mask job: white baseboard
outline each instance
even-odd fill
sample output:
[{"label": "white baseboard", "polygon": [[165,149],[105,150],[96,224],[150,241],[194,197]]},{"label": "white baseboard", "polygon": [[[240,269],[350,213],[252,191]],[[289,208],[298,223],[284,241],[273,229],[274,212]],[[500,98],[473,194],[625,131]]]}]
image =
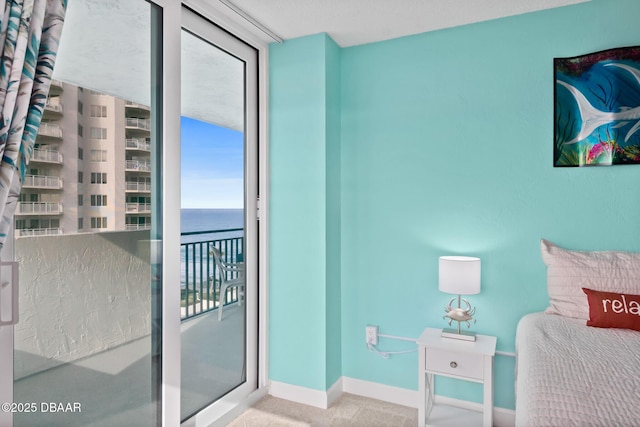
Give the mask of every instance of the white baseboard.
[{"label": "white baseboard", "polygon": [[312,406],[323,409],[327,409],[331,403],[342,394],[342,377],[326,391],[318,390],[289,384],[275,381],[270,381],[269,388],[269,392],[272,396],[295,402]]},{"label": "white baseboard", "polygon": [[417,408],[419,404],[419,394],[417,390],[411,390],[382,384],[348,377],[342,377],[343,391],[344,392],[360,396],[367,397],[409,407]]},{"label": "white baseboard", "polygon": [[336,400],[342,395],[344,389],[343,380],[344,377],[340,377],[329,389],[327,392],[327,408]]},{"label": "white baseboard", "polygon": [[[317,390],[279,382],[271,381],[269,389],[269,394],[283,399],[324,409],[328,408],[343,392],[410,407],[417,408],[419,404],[419,395],[418,391],[347,377],[342,377],[326,391]],[[513,427],[515,423],[515,410],[493,407],[494,427]],[[436,403],[479,412],[482,412],[482,405],[478,403],[450,398],[436,395]]]}]

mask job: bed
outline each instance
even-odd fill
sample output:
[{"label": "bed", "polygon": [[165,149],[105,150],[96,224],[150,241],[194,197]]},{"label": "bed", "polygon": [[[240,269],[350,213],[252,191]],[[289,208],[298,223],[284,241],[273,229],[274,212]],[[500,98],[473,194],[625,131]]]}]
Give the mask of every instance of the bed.
[{"label": "bed", "polygon": [[547,265],[547,284],[551,306],[544,312],[528,314],[519,321],[516,334],[516,427],[562,427],[567,426],[640,427],[640,295],[640,260],[640,254],[619,252],[579,252],[563,249],[543,240],[542,245],[543,259]]},{"label": "bed", "polygon": [[622,329],[608,329],[588,327],[583,320],[543,313],[532,313],[523,317],[518,325],[516,336],[517,369],[516,374],[516,427],[535,426],[571,426],[636,427],[640,425],[640,332]]}]

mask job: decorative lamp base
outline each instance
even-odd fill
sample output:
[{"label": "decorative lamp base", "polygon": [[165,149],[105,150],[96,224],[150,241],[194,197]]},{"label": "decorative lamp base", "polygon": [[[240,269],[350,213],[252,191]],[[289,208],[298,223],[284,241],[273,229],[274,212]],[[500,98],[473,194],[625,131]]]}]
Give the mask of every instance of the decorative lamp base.
[{"label": "decorative lamp base", "polygon": [[476,341],[476,334],[473,332],[464,331],[460,331],[456,329],[443,329],[441,335],[442,337],[455,339],[467,341]]}]

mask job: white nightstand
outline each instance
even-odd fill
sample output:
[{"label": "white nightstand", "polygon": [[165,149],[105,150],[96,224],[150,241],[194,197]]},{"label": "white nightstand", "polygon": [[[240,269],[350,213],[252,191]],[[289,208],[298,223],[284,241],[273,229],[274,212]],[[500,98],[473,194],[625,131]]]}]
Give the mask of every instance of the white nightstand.
[{"label": "white nightstand", "polygon": [[[483,427],[492,427],[493,393],[493,359],[495,354],[497,338],[492,336],[476,335],[476,341],[472,342],[441,337],[441,329],[426,328],[417,341],[419,352],[419,393],[420,397],[419,414],[419,426],[425,426],[427,417],[434,399],[434,375],[440,375],[484,384]],[[428,396],[430,404],[426,405]]]}]

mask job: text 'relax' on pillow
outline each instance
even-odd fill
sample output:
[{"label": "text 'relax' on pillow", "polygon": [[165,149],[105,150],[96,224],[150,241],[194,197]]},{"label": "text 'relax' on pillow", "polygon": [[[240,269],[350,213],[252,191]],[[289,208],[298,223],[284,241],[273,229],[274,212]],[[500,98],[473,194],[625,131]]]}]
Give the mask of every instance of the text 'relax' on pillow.
[{"label": "text 'relax' on pillow", "polygon": [[589,306],[582,287],[599,291],[632,294],[640,294],[640,253],[617,251],[576,251],[561,248],[544,239],[541,242],[542,259],[547,266],[547,286],[550,302],[549,306],[545,312],[589,321]]},{"label": "text 'relax' on pillow", "polygon": [[630,329],[640,331],[640,295],[627,294],[610,292],[603,292],[584,288],[582,289],[587,296],[589,307],[589,319],[586,326],[591,326],[603,328],[613,328]]}]

